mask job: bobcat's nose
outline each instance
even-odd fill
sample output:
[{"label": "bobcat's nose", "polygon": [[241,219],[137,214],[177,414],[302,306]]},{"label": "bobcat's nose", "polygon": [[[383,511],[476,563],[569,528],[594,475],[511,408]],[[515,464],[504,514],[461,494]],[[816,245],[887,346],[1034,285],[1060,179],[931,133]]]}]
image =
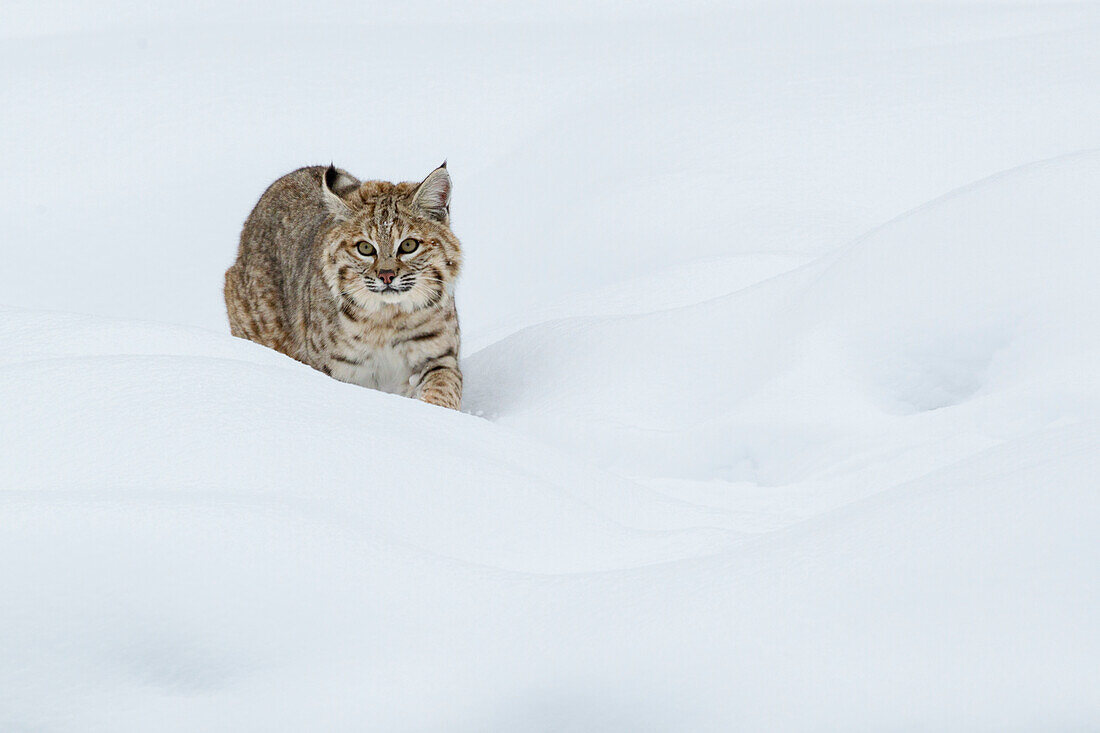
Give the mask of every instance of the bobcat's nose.
[{"label": "bobcat's nose", "polygon": [[384,284],[389,285],[397,274],[394,270],[381,270],[378,274],[379,278],[383,281]]}]

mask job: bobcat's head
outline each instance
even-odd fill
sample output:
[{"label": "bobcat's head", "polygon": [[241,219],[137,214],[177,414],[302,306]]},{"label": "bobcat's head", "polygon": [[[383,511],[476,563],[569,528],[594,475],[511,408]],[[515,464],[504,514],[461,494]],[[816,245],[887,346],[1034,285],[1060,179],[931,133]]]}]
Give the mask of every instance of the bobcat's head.
[{"label": "bobcat's head", "polygon": [[360,182],[347,173],[330,166],[320,178],[321,193],[333,222],[324,235],[323,267],[325,279],[342,308],[348,301],[371,312],[391,305],[408,312],[435,305],[452,292],[461,264],[460,243],[449,227],[451,181],[444,163],[419,183]]}]

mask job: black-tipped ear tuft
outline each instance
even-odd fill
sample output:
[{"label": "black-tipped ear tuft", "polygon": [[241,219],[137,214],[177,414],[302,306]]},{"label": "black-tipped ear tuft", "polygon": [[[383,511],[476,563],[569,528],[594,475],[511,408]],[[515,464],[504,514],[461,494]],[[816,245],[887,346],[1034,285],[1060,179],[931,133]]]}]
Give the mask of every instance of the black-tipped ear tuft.
[{"label": "black-tipped ear tuft", "polygon": [[324,181],[325,185],[329,190],[334,191],[337,185],[339,174],[334,164],[331,162],[324,175]]},{"label": "black-tipped ear tuft", "polygon": [[447,167],[447,160],[445,159],[441,165],[438,167],[446,169]]}]

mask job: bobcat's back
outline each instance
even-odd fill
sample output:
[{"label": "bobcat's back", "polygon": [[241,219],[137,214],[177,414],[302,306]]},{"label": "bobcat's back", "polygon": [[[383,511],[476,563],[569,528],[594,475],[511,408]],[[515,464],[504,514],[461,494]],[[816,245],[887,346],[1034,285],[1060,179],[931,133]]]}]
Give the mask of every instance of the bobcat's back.
[{"label": "bobcat's back", "polygon": [[307,311],[315,243],[328,215],[319,190],[325,167],[314,166],[298,169],[277,180],[263,194],[246,221],[241,234],[237,260],[225,274],[225,297],[232,335],[255,341],[297,359],[305,361],[302,351],[308,322]]}]

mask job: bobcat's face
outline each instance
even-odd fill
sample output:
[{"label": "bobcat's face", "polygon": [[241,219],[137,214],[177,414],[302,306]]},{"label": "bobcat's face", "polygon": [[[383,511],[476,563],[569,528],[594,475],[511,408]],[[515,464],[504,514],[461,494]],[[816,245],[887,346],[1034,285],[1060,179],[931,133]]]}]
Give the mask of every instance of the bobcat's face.
[{"label": "bobcat's face", "polygon": [[[445,295],[451,294],[460,269],[461,253],[458,241],[448,226],[450,182],[444,166],[434,171],[422,184],[366,182],[340,195],[326,188],[326,194],[339,200],[331,203],[336,221],[326,237],[325,277],[341,304],[348,301],[369,311],[375,311],[386,305],[394,305],[405,311],[415,311],[439,303]],[[340,191],[338,178],[333,190]]]}]

